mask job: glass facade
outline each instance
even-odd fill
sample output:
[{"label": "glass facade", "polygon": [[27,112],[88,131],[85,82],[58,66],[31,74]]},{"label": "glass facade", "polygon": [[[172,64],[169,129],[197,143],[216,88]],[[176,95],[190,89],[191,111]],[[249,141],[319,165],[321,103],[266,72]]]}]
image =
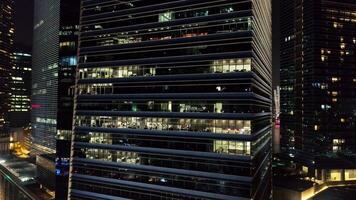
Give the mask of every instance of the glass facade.
[{"label": "glass facade", "polygon": [[[297,163],[313,168],[329,169],[331,164],[335,170],[347,167],[354,168],[354,164],[349,165],[344,163],[354,163],[356,159],[356,138],[354,134],[356,130],[356,112],[355,89],[356,65],[354,53],[356,49],[355,31],[356,27],[356,13],[355,2],[351,0],[328,1],[324,0],[308,1],[289,0],[282,2],[283,11],[281,25],[281,80],[281,118],[282,150],[286,156],[297,161]],[[345,160],[345,162],[336,162],[337,159]],[[322,161],[326,159],[330,162]]]},{"label": "glass facade", "polygon": [[8,128],[9,123],[8,114],[10,108],[9,104],[10,98],[10,89],[11,91],[10,82],[10,75],[12,68],[12,63],[11,59],[14,34],[13,12],[14,0],[2,0],[0,3],[0,57],[0,153],[8,151],[9,145],[9,132]]},{"label": "glass facade", "polygon": [[67,199],[68,193],[69,160],[70,156],[70,141],[72,133],[73,117],[75,76],[76,72],[78,40],[80,4],[80,0],[60,0],[60,16],[59,37],[59,41],[58,86],[57,122],[56,151],[55,169],[56,183],[56,199]]},{"label": "glass facade", "polygon": [[130,199],[248,199],[269,199],[271,194],[271,36],[271,1],[159,1],[155,0],[133,1],[104,1],[82,0],[81,9],[80,39],[76,89],[74,127],[69,193],[70,199],[112,199],[120,197]]},{"label": "glass facade", "polygon": [[53,0],[34,0],[34,21],[32,67],[32,103],[31,120],[33,141],[32,152],[37,154],[48,153],[54,153],[56,146],[56,136],[57,128],[56,122],[57,118],[58,86],[58,71],[59,49],[59,29],[60,7],[59,1]]},{"label": "glass facade", "polygon": [[56,178],[56,183],[49,186],[50,191],[56,189],[56,199],[67,199],[68,178],[70,150],[70,140],[72,132],[73,111],[74,101],[73,103],[76,67],[77,63],[78,31],[80,4],[80,0],[63,0],[59,1],[35,0],[34,34],[33,53],[32,114],[32,128],[34,141],[33,150],[34,153],[55,155],[55,159],[50,159],[54,167],[44,173],[44,178],[40,181],[45,181],[45,177]]},{"label": "glass facade", "polygon": [[31,62],[31,55],[27,53],[15,52],[12,57],[13,57],[13,64],[11,76],[11,87],[10,108],[9,119],[11,127],[28,127],[30,123],[30,118],[31,104],[30,100],[31,94],[31,69],[32,71]]}]

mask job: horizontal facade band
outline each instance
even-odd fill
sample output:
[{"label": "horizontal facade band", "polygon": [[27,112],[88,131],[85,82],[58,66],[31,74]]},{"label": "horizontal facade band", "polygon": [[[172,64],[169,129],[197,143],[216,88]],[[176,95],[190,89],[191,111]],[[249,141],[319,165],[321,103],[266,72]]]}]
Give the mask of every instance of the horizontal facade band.
[{"label": "horizontal facade band", "polygon": [[251,92],[230,93],[224,92],[226,93],[179,93],[151,94],[121,94],[99,95],[78,95],[77,99],[78,101],[87,100],[102,100],[106,101],[119,100],[253,100],[259,100],[267,103],[271,103],[271,99],[266,98],[262,96]]},{"label": "horizontal facade band", "polygon": [[[87,37],[91,37],[106,34],[110,34],[120,32],[125,32],[138,30],[142,29],[146,29],[163,28],[169,26],[169,27],[197,23],[207,23],[216,21],[229,19],[231,18],[244,17],[248,17],[252,15],[252,11],[251,10],[247,10],[245,11],[237,11],[237,12],[217,14],[208,16],[202,16],[180,19],[178,19],[173,21],[161,22],[157,22],[141,24],[128,26],[114,28],[110,28],[102,30],[97,30],[82,32],[80,33],[81,40],[85,40]],[[82,24],[85,24],[85,20],[83,18],[82,20]]]},{"label": "horizontal facade band", "polygon": [[100,144],[96,144],[80,142],[73,142],[73,147],[76,148],[86,148],[103,149],[110,150],[125,151],[150,154],[149,153],[153,154],[166,155],[185,156],[193,158],[198,158],[215,159],[226,160],[239,161],[248,163],[252,161],[252,156],[233,155],[223,154],[219,154],[207,152],[196,152],[192,151],[176,150],[168,149],[154,148],[142,147],[138,147],[119,145]]},{"label": "horizontal facade band", "polygon": [[126,163],[111,162],[96,160],[92,160],[80,158],[73,158],[73,165],[80,165],[101,167],[110,168],[123,168],[131,170],[135,170],[150,173],[150,172],[155,173],[159,173],[171,175],[175,175],[193,177],[204,178],[216,180],[222,180],[227,181],[238,182],[245,185],[250,185],[252,181],[252,177],[223,174],[217,173],[197,171],[188,170],[171,168],[160,167],[147,165],[126,164]]},{"label": "horizontal facade band", "polygon": [[[190,4],[188,5],[187,5],[185,0],[181,0],[179,1],[175,1],[158,4],[151,5],[138,7],[134,7],[130,9],[126,9],[120,10],[114,13],[110,12],[98,14],[90,15],[86,15],[82,16],[83,21],[87,21],[111,17],[115,17],[126,16],[133,13],[138,14],[146,13],[154,11],[157,11],[175,8],[190,8],[193,6],[203,6],[204,4],[215,3],[227,2],[238,3],[251,2],[251,0],[210,0],[209,2],[200,0],[190,0]],[[121,1],[119,4],[117,1],[105,1],[103,4],[103,0],[83,0],[82,3],[82,8],[83,10],[87,10],[89,6],[94,6],[90,9],[95,9],[95,6],[102,5],[104,4],[115,5],[126,3]]]},{"label": "horizontal facade band", "polygon": [[83,198],[87,199],[98,200],[130,200],[126,198],[123,198],[115,196],[106,195],[92,192],[84,191],[75,189],[71,189],[70,196],[73,197]]},{"label": "horizontal facade band", "polygon": [[204,192],[193,190],[192,190],[177,188],[148,184],[144,183],[127,181],[123,180],[113,179],[94,176],[83,175],[77,174],[75,174],[71,177],[73,181],[77,182],[90,182],[90,183],[102,185],[102,184],[113,185],[118,185],[125,186],[131,188],[138,188],[142,190],[153,191],[161,191],[161,192],[177,194],[189,196],[193,196],[199,198],[204,198],[218,200],[248,200],[247,198],[237,197],[213,193]]},{"label": "horizontal facade band", "polygon": [[77,68],[93,68],[104,67],[116,66],[139,65],[144,65],[149,63],[150,65],[157,64],[183,63],[190,62],[205,61],[209,61],[222,59],[233,58],[245,58],[252,57],[252,51],[242,51],[238,52],[232,52],[216,53],[197,55],[172,56],[161,57],[149,58],[131,59],[127,60],[120,60],[108,61],[96,62],[80,63]]},{"label": "horizontal facade band", "polygon": [[270,127],[266,127],[251,135],[233,134],[223,134],[200,132],[178,131],[161,131],[141,129],[116,128],[111,128],[91,127],[75,127],[75,132],[91,132],[106,133],[116,135],[124,134],[133,135],[147,136],[154,137],[168,137],[191,138],[208,139],[225,140],[229,140],[248,141],[252,141],[258,139],[260,135],[263,135],[266,131],[270,130]]},{"label": "horizontal facade band", "polygon": [[255,77],[254,72],[235,72],[231,73],[227,73],[193,74],[184,74],[170,75],[148,76],[135,76],[127,78],[112,78],[90,79],[82,79],[78,80],[78,84],[102,83],[124,84],[131,83],[154,83],[165,82],[163,83],[172,82],[183,82],[185,83],[189,81],[192,82],[203,81],[207,81],[212,82],[217,81],[232,80],[237,82],[241,80],[242,81],[251,80],[250,82],[252,83],[251,79]]},{"label": "horizontal facade band", "polygon": [[152,112],[148,112],[150,111],[144,112],[122,111],[103,111],[97,110],[95,111],[77,110],[76,113],[77,116],[116,116],[139,117],[157,117],[176,118],[180,118],[203,119],[225,119],[248,120],[253,120],[265,117],[269,117],[272,114],[268,112],[264,113],[199,113],[193,112],[195,113],[173,112],[158,112],[160,111]]},{"label": "horizontal facade band", "polygon": [[135,43],[115,45],[109,46],[103,46],[81,47],[79,54],[93,53],[100,52],[100,53],[104,52],[108,52],[121,50],[125,50],[139,48],[143,48],[152,47],[156,48],[162,46],[163,48],[168,45],[172,46],[176,46],[182,44],[195,44],[199,42],[206,44],[206,42],[216,41],[223,40],[232,39],[236,39],[244,41],[250,41],[252,44],[252,31],[238,31],[240,32],[224,33],[217,33],[215,34],[183,38],[177,38],[166,40],[156,40],[144,41]]}]

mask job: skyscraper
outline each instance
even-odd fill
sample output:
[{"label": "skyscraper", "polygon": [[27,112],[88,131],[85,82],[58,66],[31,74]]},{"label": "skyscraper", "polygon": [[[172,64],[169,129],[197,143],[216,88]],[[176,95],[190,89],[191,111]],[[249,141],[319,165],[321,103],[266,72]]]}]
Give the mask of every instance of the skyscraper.
[{"label": "skyscraper", "polygon": [[13,14],[13,0],[2,0],[0,3],[0,56],[0,152],[7,151],[9,146],[9,135],[8,128],[9,124],[8,119],[9,104],[9,100],[10,86],[9,88],[10,80],[9,78],[12,67],[11,57],[14,33]]},{"label": "skyscraper", "polygon": [[23,45],[15,45],[14,50],[12,54],[12,65],[9,78],[9,85],[10,89],[9,94],[9,109],[8,114],[10,141],[10,150],[14,152],[19,156],[26,157],[28,156],[31,143],[30,129],[31,109],[30,99],[31,97],[31,56]]},{"label": "skyscraper", "polygon": [[71,130],[72,126],[71,120],[73,103],[74,75],[76,63],[77,35],[79,19],[79,1],[52,1],[36,0],[35,2],[33,60],[32,109],[32,118],[34,142],[38,151],[46,153],[51,153],[55,152],[56,146],[56,138],[57,134],[62,135]]},{"label": "skyscraper", "polygon": [[45,153],[55,153],[57,128],[57,113],[58,91],[58,79],[59,45],[59,35],[60,1],[54,0],[34,0],[34,17],[33,48],[32,52],[33,56],[32,64],[33,68],[32,72],[32,107],[31,118],[33,142],[33,151],[38,154]]},{"label": "skyscraper", "polygon": [[81,23],[75,106],[74,140],[72,144],[72,153],[70,183],[70,199],[113,199],[117,197],[133,199],[269,199],[271,192],[271,98],[271,2],[267,0],[237,1],[201,1],[197,0],[179,1],[91,1],[83,0],[81,7]]},{"label": "skyscraper", "polygon": [[354,0],[316,0],[312,1],[286,0],[281,2],[282,12],[281,31],[281,118],[282,150],[286,156],[295,161],[298,167],[317,179],[324,181],[341,181],[356,180],[356,166],[355,162],[356,144],[355,134],[356,130],[356,62],[355,58],[356,44],[356,6]]},{"label": "skyscraper", "polygon": [[31,91],[31,55],[22,49],[22,51],[18,50],[19,51],[14,52],[12,57],[13,65],[10,78],[11,94],[10,100],[9,121],[11,127],[28,127],[30,123],[30,113],[31,107],[30,103]]},{"label": "skyscraper", "polygon": [[[49,170],[56,179],[56,199],[63,199],[67,197],[68,170],[69,170],[68,162],[70,155],[70,141],[72,128],[73,110],[73,102],[75,79],[75,70],[77,63],[77,51],[78,31],[80,4],[80,0],[35,0],[33,55],[32,111],[33,153],[38,154],[46,154],[37,159],[55,162]],[[49,173],[43,171],[44,176]],[[53,183],[49,187],[54,188]]]}]

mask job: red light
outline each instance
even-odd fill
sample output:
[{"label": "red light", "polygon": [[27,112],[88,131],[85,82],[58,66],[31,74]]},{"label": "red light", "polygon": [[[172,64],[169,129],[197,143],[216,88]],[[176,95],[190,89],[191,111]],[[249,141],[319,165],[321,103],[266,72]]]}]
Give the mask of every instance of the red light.
[{"label": "red light", "polygon": [[33,109],[37,109],[41,108],[41,105],[39,104],[32,104],[31,107]]}]

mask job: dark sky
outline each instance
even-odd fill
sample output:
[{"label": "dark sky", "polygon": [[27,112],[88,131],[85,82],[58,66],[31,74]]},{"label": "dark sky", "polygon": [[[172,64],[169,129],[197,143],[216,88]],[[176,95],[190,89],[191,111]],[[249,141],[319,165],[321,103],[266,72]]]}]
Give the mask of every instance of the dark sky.
[{"label": "dark sky", "polygon": [[15,44],[19,44],[22,46],[26,46],[31,51],[32,41],[33,17],[33,0],[15,0],[15,15],[14,19],[15,23]]},{"label": "dark sky", "polygon": [[[15,0],[15,27],[16,31],[15,36],[15,43],[27,46],[31,50],[32,41],[33,13],[33,0]],[[273,86],[279,85],[279,40],[280,32],[279,34],[280,29],[279,25],[280,17],[279,18],[280,13],[279,0],[273,0],[273,20],[272,18],[273,24]]]}]

